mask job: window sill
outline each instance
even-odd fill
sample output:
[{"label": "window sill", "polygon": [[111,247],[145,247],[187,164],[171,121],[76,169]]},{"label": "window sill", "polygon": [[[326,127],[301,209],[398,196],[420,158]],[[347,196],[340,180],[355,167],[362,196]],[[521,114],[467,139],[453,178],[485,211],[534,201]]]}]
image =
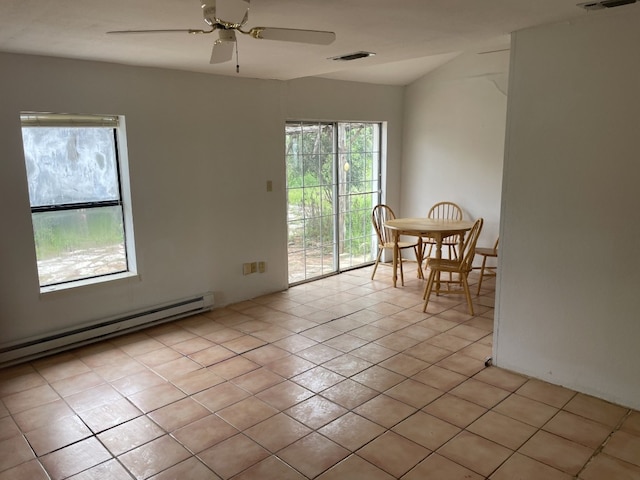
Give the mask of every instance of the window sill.
[{"label": "window sill", "polygon": [[115,274],[86,279],[60,284],[42,287],[40,289],[40,295],[48,297],[52,295],[68,293],[71,293],[79,288],[102,287],[109,283],[136,280],[140,278],[139,274],[135,272],[124,272]]}]

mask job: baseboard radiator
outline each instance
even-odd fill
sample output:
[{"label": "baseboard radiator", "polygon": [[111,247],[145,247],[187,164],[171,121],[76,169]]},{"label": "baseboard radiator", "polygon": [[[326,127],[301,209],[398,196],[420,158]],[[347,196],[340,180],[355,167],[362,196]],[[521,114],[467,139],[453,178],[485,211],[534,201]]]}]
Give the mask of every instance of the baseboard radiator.
[{"label": "baseboard radiator", "polygon": [[84,326],[66,330],[45,336],[32,338],[7,345],[0,345],[0,368],[78,347],[152,326],[164,323],[207,311],[211,309],[214,303],[213,293],[206,293],[192,298],[184,299],[107,319]]}]

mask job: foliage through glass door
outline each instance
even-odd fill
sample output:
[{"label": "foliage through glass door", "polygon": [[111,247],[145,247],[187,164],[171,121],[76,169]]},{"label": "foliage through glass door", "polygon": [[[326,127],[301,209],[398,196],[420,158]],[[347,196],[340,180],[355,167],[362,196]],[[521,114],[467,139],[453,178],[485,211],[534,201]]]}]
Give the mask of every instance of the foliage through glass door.
[{"label": "foliage through glass door", "polygon": [[371,263],[375,258],[377,243],[371,220],[371,211],[380,199],[380,167],[381,123],[351,122],[328,123],[320,122],[287,122],[285,130],[287,183],[289,283],[294,284]]}]

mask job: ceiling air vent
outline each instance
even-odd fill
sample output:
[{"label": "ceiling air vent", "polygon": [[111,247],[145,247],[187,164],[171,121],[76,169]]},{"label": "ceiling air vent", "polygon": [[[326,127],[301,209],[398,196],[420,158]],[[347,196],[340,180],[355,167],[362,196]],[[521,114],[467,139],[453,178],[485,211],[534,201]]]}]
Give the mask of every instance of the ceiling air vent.
[{"label": "ceiling air vent", "polygon": [[339,61],[350,61],[354,60],[368,57],[373,56],[376,54],[371,52],[359,51],[361,52],[357,52],[343,55],[329,58],[332,60]]},{"label": "ceiling air vent", "polygon": [[598,10],[600,9],[617,7],[629,4],[636,3],[637,0],[604,0],[600,1],[596,1],[588,2],[578,4],[576,5],[587,10]]}]

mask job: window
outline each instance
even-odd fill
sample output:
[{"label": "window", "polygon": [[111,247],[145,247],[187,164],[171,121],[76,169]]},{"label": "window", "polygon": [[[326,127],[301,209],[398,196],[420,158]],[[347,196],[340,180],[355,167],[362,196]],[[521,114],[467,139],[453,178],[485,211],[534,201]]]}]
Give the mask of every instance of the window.
[{"label": "window", "polygon": [[128,189],[123,188],[123,180],[126,176],[122,154],[124,133],[122,120],[116,116],[72,115],[63,114],[23,113],[21,117],[23,143],[40,287],[47,287],[90,279],[133,271],[133,247],[130,211],[123,197],[128,200]]}]

